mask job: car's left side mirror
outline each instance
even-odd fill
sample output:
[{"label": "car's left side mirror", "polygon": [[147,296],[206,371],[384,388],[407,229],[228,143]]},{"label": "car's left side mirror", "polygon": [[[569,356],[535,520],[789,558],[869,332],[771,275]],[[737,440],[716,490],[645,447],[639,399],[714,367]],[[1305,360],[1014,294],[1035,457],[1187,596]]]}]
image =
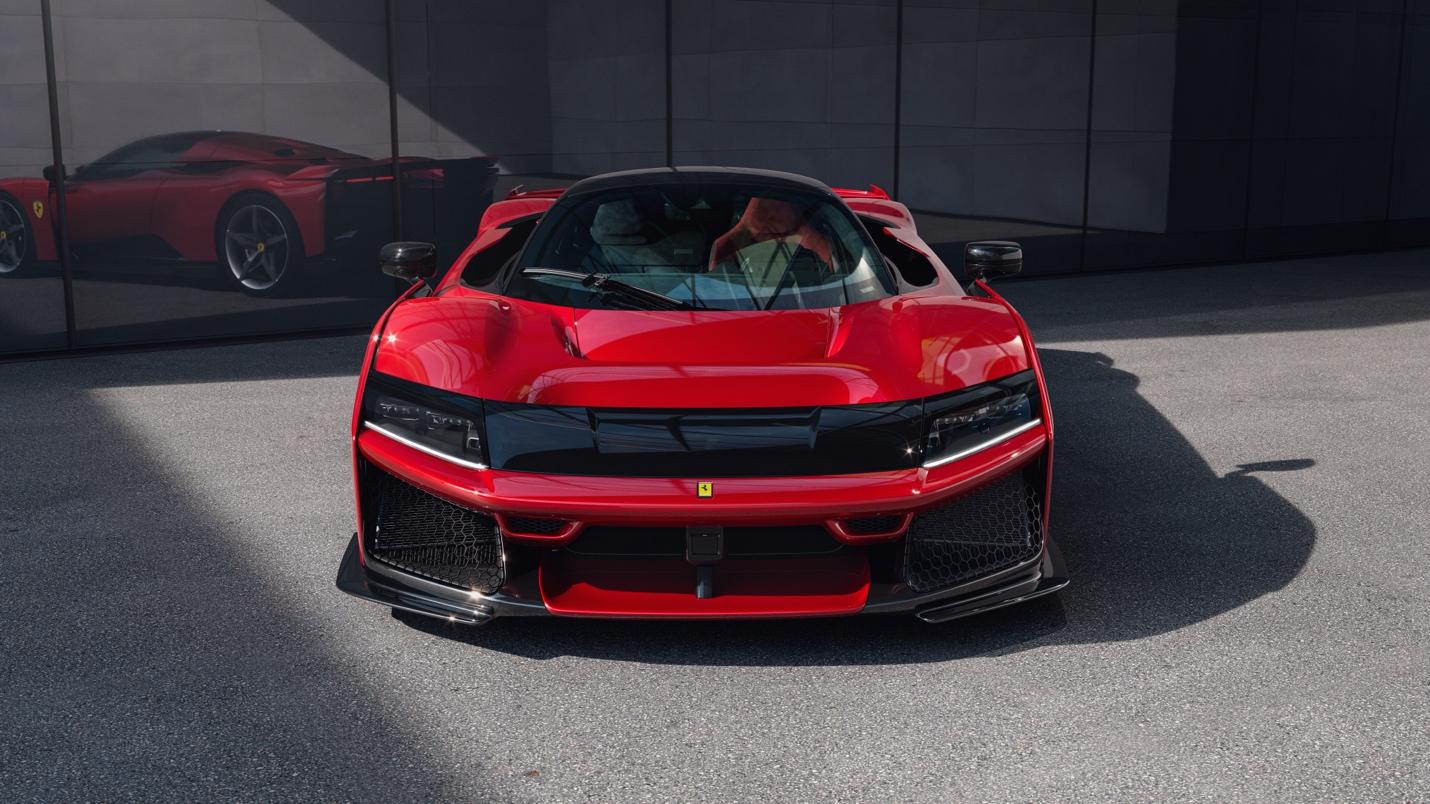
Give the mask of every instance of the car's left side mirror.
[{"label": "car's left side mirror", "polygon": [[409,281],[421,281],[430,283],[436,272],[436,247],[432,243],[409,241],[388,243],[380,251],[380,262],[382,271],[390,276]]},{"label": "car's left side mirror", "polygon": [[50,164],[43,167],[42,172],[42,176],[52,185],[56,183],[57,175],[54,165]]},{"label": "car's left side mirror", "polygon": [[1021,245],[1012,241],[980,241],[969,243],[965,248],[965,270],[969,279],[986,281],[999,277],[1014,275],[1021,271],[1023,256]]}]

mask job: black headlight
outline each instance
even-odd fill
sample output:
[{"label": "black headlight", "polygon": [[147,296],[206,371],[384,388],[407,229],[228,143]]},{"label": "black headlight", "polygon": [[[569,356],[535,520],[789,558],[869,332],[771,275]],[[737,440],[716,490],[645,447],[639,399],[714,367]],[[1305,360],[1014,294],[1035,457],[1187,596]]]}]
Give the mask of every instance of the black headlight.
[{"label": "black headlight", "polygon": [[650,477],[708,477],[837,474],[898,470],[919,464],[929,469],[965,457],[1039,425],[1042,407],[1034,372],[1027,371],[947,395],[919,401],[802,409],[670,411],[569,408],[477,400],[376,373],[369,376],[362,403],[363,425],[441,459],[474,469]]},{"label": "black headlight", "polygon": [[925,403],[926,431],[923,466],[928,468],[948,463],[1000,442],[1034,426],[1041,421],[1041,404],[1036,378],[1031,370],[945,396],[928,399]]},{"label": "black headlight", "polygon": [[388,377],[369,376],[363,399],[363,418],[365,426],[383,433],[416,449],[470,468],[485,469],[487,465],[483,432],[483,415],[480,401]]}]

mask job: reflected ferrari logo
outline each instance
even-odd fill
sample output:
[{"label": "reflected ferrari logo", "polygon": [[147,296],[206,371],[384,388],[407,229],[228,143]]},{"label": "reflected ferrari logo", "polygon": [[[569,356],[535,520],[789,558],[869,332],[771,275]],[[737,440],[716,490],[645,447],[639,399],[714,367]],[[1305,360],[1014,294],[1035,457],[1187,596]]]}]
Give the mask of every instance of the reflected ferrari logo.
[{"label": "reflected ferrari logo", "polygon": [[40,201],[37,200],[32,203],[32,209],[36,218],[39,219],[43,218],[44,210],[44,204]]},{"label": "reflected ferrari logo", "polygon": [[697,497],[702,498],[709,498],[713,496],[713,483],[707,481],[697,482]]}]

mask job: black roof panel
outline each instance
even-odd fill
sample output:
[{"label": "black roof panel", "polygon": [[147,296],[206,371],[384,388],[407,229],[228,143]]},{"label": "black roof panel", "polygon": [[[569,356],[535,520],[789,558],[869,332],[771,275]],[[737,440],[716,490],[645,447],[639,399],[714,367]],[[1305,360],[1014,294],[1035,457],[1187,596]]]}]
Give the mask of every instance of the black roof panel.
[{"label": "black roof panel", "polygon": [[796,174],[762,169],[714,166],[679,166],[628,170],[597,175],[576,182],[567,189],[565,196],[579,195],[616,189],[707,183],[714,184],[735,184],[805,190],[833,196],[828,186],[814,179]]}]

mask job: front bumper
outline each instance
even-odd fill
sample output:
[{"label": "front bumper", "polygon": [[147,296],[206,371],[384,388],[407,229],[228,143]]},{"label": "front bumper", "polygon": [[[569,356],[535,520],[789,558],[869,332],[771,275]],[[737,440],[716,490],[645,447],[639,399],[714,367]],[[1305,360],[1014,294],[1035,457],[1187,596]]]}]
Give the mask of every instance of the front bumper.
[{"label": "front bumper", "polygon": [[[342,559],[336,581],[338,589],[354,596],[393,609],[468,625],[482,625],[498,616],[545,616],[553,614],[538,598],[515,596],[501,591],[487,596],[463,591],[374,562],[365,568],[359,555],[358,536],[354,532]],[[924,596],[902,596],[871,588],[868,600],[858,614],[912,614],[924,622],[938,623],[987,612],[1057,592],[1069,583],[1055,545],[1049,543],[1043,554],[1032,563],[990,577]]]},{"label": "front bumper", "polygon": [[[474,625],[498,616],[556,615],[619,618],[781,618],[876,613],[910,613],[931,623],[955,619],[1052,593],[1068,583],[1057,552],[1047,535],[1045,511],[1040,511],[1037,545],[930,585],[913,582],[912,564],[902,564],[912,521],[919,513],[946,510],[992,486],[995,479],[1036,470],[1045,495],[1050,445],[1043,431],[1030,432],[997,448],[944,467],[876,475],[718,480],[714,497],[701,499],[693,479],[551,477],[465,469],[437,459],[367,429],[356,442],[364,536],[353,535],[336,581],[342,591],[392,608]],[[457,511],[494,521],[493,533],[502,565],[500,577],[479,593],[435,580],[446,576],[370,555],[376,502],[361,492],[377,475]],[[663,531],[700,523],[718,523],[735,530],[827,528],[838,544],[833,552],[787,560],[745,560],[716,565],[729,581],[713,599],[697,599],[690,587],[676,588],[695,571],[681,559],[610,561],[572,547],[583,527],[615,534],[627,530]],[[839,526],[847,518],[876,514],[904,523],[898,532],[862,539]],[[508,525],[520,517],[564,518],[574,524],[540,536]]]}]

